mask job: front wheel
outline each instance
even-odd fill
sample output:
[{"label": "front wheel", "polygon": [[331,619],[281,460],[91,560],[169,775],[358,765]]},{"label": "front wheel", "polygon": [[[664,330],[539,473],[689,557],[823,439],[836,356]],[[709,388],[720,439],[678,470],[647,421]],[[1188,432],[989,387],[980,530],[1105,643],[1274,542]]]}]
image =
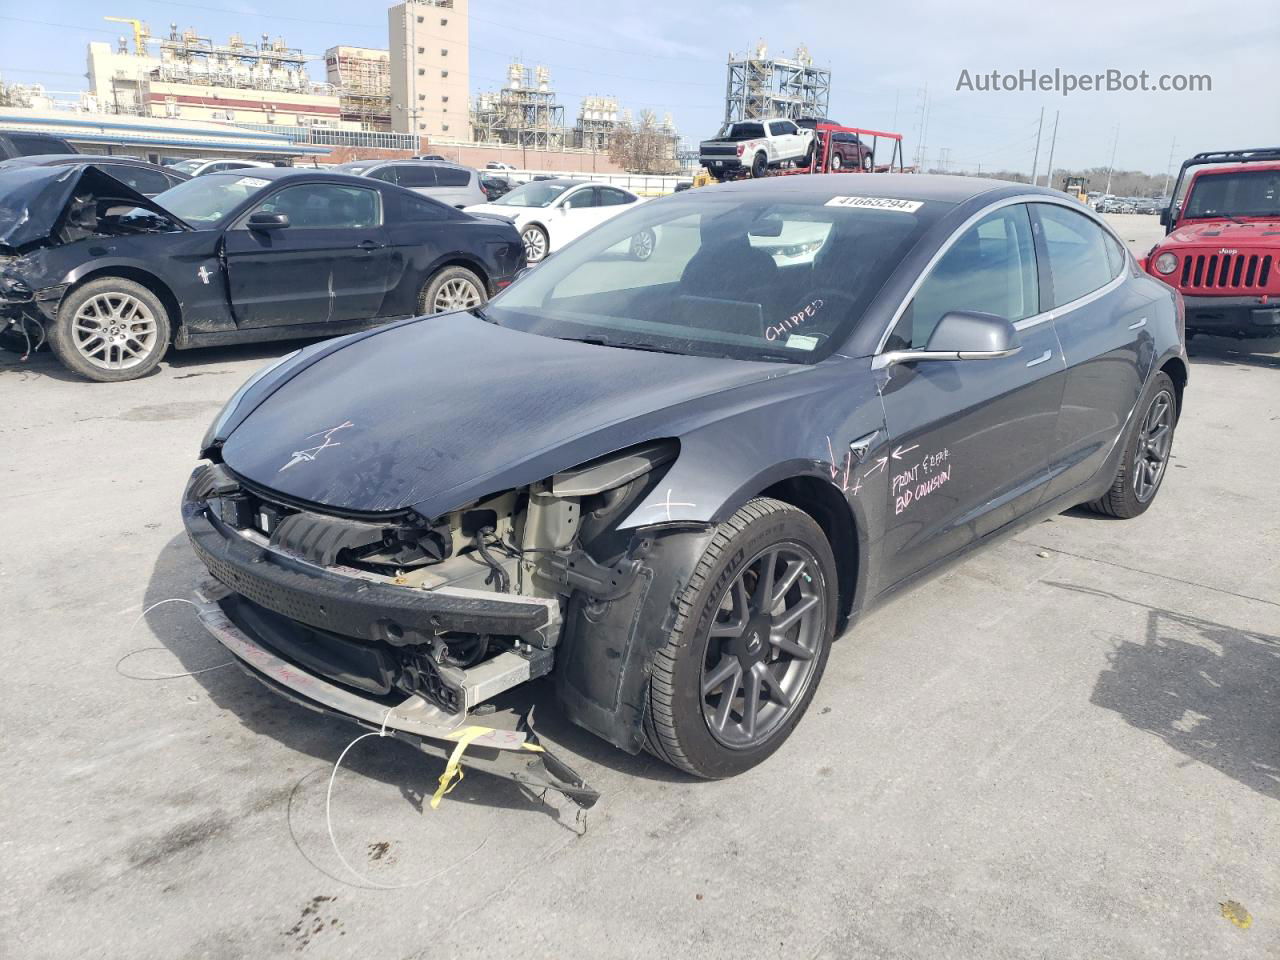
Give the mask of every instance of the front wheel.
[{"label": "front wheel", "polygon": [[830,162],[830,168],[834,171],[838,171],[842,169],[843,165],[843,161],[842,156],[838,153],[833,153]]},{"label": "front wheel", "polygon": [[527,262],[531,264],[539,261],[545,257],[549,248],[549,239],[545,230],[536,224],[525,227],[520,235],[525,251]]},{"label": "front wheel", "polygon": [[136,282],[118,277],[102,277],[75,289],[64,298],[49,332],[50,347],[64,366],[87,379],[99,382],[116,382],[135,379],[145,375],[157,366],[168,347],[170,339],[170,321],[164,305],[152,291]]},{"label": "front wheel", "polygon": [[474,308],[483,305],[487,300],[484,284],[474,272],[464,267],[453,266],[442,269],[433,276],[424,287],[419,297],[419,310],[422,315],[432,315]]},{"label": "front wheel", "polygon": [[1135,412],[1135,418],[1122,460],[1111,487],[1103,497],[1085,505],[1088,510],[1118,518],[1129,519],[1144,513],[1155,499],[1168,466],[1178,414],[1175,389],[1171,378],[1163,371],[1156,375]]},{"label": "front wheel", "polygon": [[697,564],[680,599],[677,618],[665,645],[655,657],[644,718],[646,748],[662,760],[705,779],[738,775],[766,759],[787,739],[809,705],[824,670],[836,622],[838,595],[835,561],[823,531],[807,513],[780,501],[757,497],[721,525]]}]

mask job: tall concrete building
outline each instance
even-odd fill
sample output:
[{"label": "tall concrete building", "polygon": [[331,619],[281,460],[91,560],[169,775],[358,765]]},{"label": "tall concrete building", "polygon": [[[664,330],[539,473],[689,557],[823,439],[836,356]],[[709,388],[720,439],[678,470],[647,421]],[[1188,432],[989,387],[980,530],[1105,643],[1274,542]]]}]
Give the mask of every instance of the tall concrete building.
[{"label": "tall concrete building", "polygon": [[468,0],[407,0],[388,10],[391,81],[391,118],[393,131],[446,140],[469,140],[471,136],[469,117],[469,51]]}]

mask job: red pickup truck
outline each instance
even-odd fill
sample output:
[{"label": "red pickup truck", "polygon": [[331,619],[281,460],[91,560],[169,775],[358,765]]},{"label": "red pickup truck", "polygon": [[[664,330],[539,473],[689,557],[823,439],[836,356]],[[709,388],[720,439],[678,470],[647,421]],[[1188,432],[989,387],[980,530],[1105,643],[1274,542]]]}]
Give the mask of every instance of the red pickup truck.
[{"label": "red pickup truck", "polygon": [[[1241,337],[1280,336],[1280,148],[1200,153],[1183,162],[1169,207],[1159,215],[1168,235],[1151,249],[1142,263],[1147,272],[1183,293],[1187,331]],[[1189,169],[1199,167],[1192,175],[1182,200],[1180,189]]]}]

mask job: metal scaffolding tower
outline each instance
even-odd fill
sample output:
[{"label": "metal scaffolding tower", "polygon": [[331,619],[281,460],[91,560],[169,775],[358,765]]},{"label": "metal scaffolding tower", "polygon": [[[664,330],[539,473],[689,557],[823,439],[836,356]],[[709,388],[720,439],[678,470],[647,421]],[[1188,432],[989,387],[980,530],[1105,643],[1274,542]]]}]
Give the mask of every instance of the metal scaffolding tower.
[{"label": "metal scaffolding tower", "polygon": [[814,66],[811,56],[803,45],[798,48],[793,58],[769,58],[765,44],[759,43],[751,55],[729,55],[724,123],[778,117],[797,119],[826,116],[829,102],[831,75],[830,70]]},{"label": "metal scaffolding tower", "polygon": [[499,91],[479,94],[472,111],[473,137],[479,142],[511,144],[542,149],[562,149],[565,145],[564,108],[556,102],[556,95],[550,87],[550,72],[544,65],[531,68],[514,61],[508,68],[508,83]]}]

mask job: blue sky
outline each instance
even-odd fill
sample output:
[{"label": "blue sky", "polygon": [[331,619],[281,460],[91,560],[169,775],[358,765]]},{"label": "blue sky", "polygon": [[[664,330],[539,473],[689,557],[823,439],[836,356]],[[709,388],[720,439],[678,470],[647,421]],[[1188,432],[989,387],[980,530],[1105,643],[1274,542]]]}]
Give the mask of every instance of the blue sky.
[{"label": "blue sky", "polygon": [[[1173,145],[1177,159],[1196,151],[1280,143],[1280,115],[1273,63],[1280,41],[1280,20],[1273,0],[1238,0],[1212,11],[1200,0],[1172,0],[1123,8],[1113,0],[1017,10],[1007,2],[852,4],[840,2],[741,2],[731,7],[666,0],[610,5],[591,0],[554,3],[471,0],[471,94],[500,85],[510,58],[547,65],[571,123],[583,95],[614,94],[626,108],[671,112],[683,137],[693,141],[714,133],[722,116],[726,57],[764,40],[775,53],[791,52],[799,42],[833,72],[831,115],[845,124],[903,132],[909,160],[921,139],[922,91],[928,85],[930,106],[925,143],[930,166],[946,156],[951,167],[1030,170],[1040,107],[1047,111],[1039,164],[1044,168],[1054,111],[1062,111],[1054,166],[1107,165],[1118,129],[1116,167],[1163,171]],[[386,47],[386,3],[382,1],[274,0],[267,6],[232,0],[73,0],[23,5],[0,3],[0,74],[8,82],[38,82],[58,92],[83,88],[86,43],[112,39],[128,26],[103,22],[103,15],[139,17],[161,35],[172,21],[219,40],[236,31],[248,38],[267,32],[315,55],[338,43]],[[960,73],[1031,70],[1051,71],[1210,74],[1211,93],[991,93],[956,91]]]}]

